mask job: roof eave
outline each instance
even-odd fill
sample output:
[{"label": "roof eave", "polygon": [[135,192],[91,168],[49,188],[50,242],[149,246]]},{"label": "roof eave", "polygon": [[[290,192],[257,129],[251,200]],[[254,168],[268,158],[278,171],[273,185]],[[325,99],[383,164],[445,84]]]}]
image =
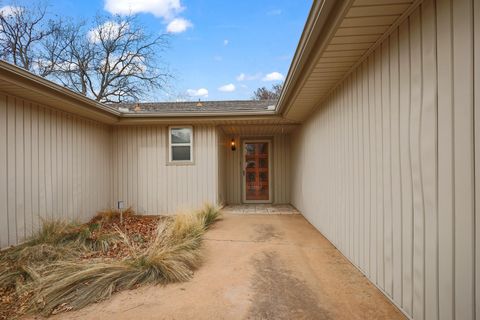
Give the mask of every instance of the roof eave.
[{"label": "roof eave", "polygon": [[298,45],[291,63],[280,98],[277,104],[276,112],[284,117],[288,117],[287,113],[292,106],[291,104],[292,99],[297,93],[304,79],[311,69],[314,68],[317,60],[335,32],[354,0],[314,0]]},{"label": "roof eave", "polygon": [[[4,81],[26,91],[19,97],[29,100],[43,100],[41,99],[33,99],[31,93],[35,93],[47,99],[58,101],[58,105],[52,105],[45,100],[36,102],[54,107],[64,111],[82,116],[105,123],[114,124],[120,122],[120,119],[125,119],[127,123],[129,119],[165,119],[169,121],[175,119],[182,121],[182,119],[205,119],[209,118],[222,119],[231,119],[239,117],[267,117],[276,116],[277,114],[274,110],[270,111],[216,112],[203,112],[193,113],[169,112],[161,113],[155,112],[123,113],[114,108],[91,99],[32,73],[19,67],[0,60],[0,82]],[[19,96],[18,92],[12,92],[7,89],[0,87],[0,91],[17,96]]]},{"label": "roof eave", "polygon": [[181,116],[161,117],[155,114],[149,117],[142,116],[141,114],[133,117],[120,117],[116,125],[140,125],[163,124],[171,124],[188,123],[197,124],[205,123],[240,122],[247,121],[255,123],[259,123],[271,121],[286,123],[297,124],[298,122],[287,120],[277,114],[273,113],[265,114],[246,113],[244,114],[217,114],[214,116],[210,115],[200,116],[194,116],[190,114],[185,114]]},{"label": "roof eave", "polygon": [[[32,100],[30,93],[35,93],[43,98],[53,100],[60,102],[72,104],[76,108],[69,108],[68,105],[61,105],[60,109],[106,123],[112,123],[116,122],[120,112],[115,109],[70,90],[21,68],[6,62],[0,60],[0,80],[19,87],[29,92],[21,97],[28,100]],[[13,93],[4,87],[1,90],[8,94],[18,95],[18,93]],[[42,103],[44,101],[37,101]]]}]

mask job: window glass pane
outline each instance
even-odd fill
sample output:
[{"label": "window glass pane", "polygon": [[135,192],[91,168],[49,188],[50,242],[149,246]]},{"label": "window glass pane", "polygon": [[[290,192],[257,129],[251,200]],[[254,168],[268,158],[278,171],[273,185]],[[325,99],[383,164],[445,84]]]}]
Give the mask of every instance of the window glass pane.
[{"label": "window glass pane", "polygon": [[171,131],[171,141],[173,144],[178,143],[190,143],[191,141],[191,129],[189,128],[172,128]]},{"label": "window glass pane", "polygon": [[172,161],[189,161],[191,160],[190,155],[190,146],[172,146]]}]

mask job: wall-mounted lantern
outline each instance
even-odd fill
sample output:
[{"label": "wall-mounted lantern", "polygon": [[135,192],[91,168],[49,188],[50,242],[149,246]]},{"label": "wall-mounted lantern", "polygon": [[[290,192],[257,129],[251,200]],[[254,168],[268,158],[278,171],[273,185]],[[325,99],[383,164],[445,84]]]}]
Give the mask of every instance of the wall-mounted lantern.
[{"label": "wall-mounted lantern", "polygon": [[232,139],[230,143],[231,149],[233,151],[237,150],[236,149],[236,144],[235,139]]}]

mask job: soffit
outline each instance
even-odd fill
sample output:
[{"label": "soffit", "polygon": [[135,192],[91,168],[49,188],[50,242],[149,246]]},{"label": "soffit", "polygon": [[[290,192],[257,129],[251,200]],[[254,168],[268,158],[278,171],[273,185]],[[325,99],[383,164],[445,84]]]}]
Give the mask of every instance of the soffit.
[{"label": "soffit", "polygon": [[287,101],[283,113],[285,117],[292,120],[301,121],[305,120],[308,116],[351,71],[373,51],[394,28],[422,1],[410,0],[355,0],[347,10],[343,9],[339,14],[344,15],[329,26],[330,30],[326,30],[319,35],[318,43],[316,49],[303,59],[314,59],[314,63],[310,63],[309,67],[297,72],[303,72],[295,89],[291,94],[289,98],[285,98],[281,103]]},{"label": "soffit", "polygon": [[291,132],[296,129],[300,125],[290,124],[279,124],[275,125],[222,125],[221,128],[225,135],[232,136],[238,135],[243,136],[268,136],[282,134],[287,134]]}]

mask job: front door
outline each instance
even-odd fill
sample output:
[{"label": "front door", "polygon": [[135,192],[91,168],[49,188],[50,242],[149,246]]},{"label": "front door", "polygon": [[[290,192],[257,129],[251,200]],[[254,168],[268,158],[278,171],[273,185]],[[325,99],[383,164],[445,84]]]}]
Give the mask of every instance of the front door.
[{"label": "front door", "polygon": [[244,202],[249,203],[267,203],[271,202],[270,196],[271,192],[270,187],[270,141],[244,141],[243,152],[244,198]]}]

